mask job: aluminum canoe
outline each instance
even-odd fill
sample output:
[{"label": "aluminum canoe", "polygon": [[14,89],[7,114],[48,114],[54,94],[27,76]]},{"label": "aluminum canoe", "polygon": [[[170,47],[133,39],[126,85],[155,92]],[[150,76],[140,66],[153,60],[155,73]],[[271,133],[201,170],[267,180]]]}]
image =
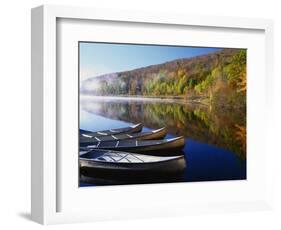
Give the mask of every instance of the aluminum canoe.
[{"label": "aluminum canoe", "polygon": [[104,141],[106,142],[99,141],[92,143],[80,143],[80,148],[81,150],[98,149],[107,149],[119,151],[122,151],[147,154],[153,153],[153,155],[166,156],[171,156],[178,155],[178,152],[182,149],[183,149],[185,144],[185,140],[183,136],[179,137],[161,140],[145,140],[141,141],[137,140]]},{"label": "aluminum canoe", "polygon": [[138,173],[165,174],[169,174],[178,173],[183,171],[186,165],[185,161],[184,156],[174,156],[166,157],[147,155],[119,151],[107,150],[90,150],[90,151],[82,153],[79,158],[80,168],[85,171],[108,172],[114,175],[114,172],[119,173]]},{"label": "aluminum canoe", "polygon": [[80,137],[87,137],[89,138],[103,136],[114,135],[124,133],[136,133],[141,132],[142,128],[143,127],[141,123],[127,127],[117,129],[113,129],[100,131],[94,132],[82,129],[80,129]]},{"label": "aluminum canoe", "polygon": [[103,136],[95,136],[91,137],[85,136],[80,136],[80,143],[90,143],[104,141],[114,141],[130,139],[131,140],[152,140],[163,139],[166,135],[166,128],[162,128],[155,130],[146,132],[138,133],[130,133],[118,134]]}]

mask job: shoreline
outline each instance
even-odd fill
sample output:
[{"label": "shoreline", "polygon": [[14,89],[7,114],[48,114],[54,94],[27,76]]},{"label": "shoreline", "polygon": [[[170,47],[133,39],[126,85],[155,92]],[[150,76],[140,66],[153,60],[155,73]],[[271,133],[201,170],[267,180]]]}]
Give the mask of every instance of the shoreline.
[{"label": "shoreline", "polygon": [[80,100],[91,100],[93,99],[98,100],[102,100],[107,102],[115,100],[116,101],[138,101],[149,102],[154,103],[152,102],[165,103],[170,103],[183,104],[196,106],[200,106],[209,107],[209,106],[226,109],[228,110],[235,109],[244,109],[244,107],[240,106],[229,106],[226,104],[212,104],[211,100],[208,97],[204,96],[192,96],[185,98],[187,97],[181,96],[135,96],[137,95],[131,96],[127,95],[109,96],[98,96],[86,94],[81,94],[80,96]]},{"label": "shoreline", "polygon": [[85,97],[89,97],[106,98],[136,98],[140,99],[143,98],[160,99],[180,99],[185,100],[185,97],[183,96],[164,96],[166,95],[160,96],[151,96],[135,95],[109,95],[105,96],[99,95],[83,94],[81,94],[81,96]]},{"label": "shoreline", "polygon": [[[183,96],[135,96],[137,95],[131,96],[127,95],[109,96],[104,96],[86,95],[84,94],[80,95],[80,98],[85,99],[89,99],[108,100],[121,100],[127,101],[125,100],[140,101],[145,101],[164,102],[171,103],[176,102],[176,103],[195,104],[199,104],[207,106],[210,104],[201,102],[199,98],[197,98],[193,100],[189,100],[187,99]],[[202,97],[202,99],[205,99],[205,97]]]}]

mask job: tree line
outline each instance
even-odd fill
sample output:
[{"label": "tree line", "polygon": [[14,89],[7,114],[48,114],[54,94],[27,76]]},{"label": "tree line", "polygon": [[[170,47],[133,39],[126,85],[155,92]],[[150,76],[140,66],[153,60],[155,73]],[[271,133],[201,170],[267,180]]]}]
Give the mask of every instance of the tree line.
[{"label": "tree line", "polygon": [[99,86],[91,91],[91,94],[105,96],[109,95],[114,96],[122,95],[129,96],[180,96],[188,100],[194,97],[198,97],[207,98],[209,102],[217,104],[222,104],[241,107],[245,107],[246,101],[246,49],[224,49],[218,52],[187,59],[182,59],[169,62],[163,64],[146,67],[140,69],[118,73],[117,77],[104,79],[101,77],[97,79]]}]

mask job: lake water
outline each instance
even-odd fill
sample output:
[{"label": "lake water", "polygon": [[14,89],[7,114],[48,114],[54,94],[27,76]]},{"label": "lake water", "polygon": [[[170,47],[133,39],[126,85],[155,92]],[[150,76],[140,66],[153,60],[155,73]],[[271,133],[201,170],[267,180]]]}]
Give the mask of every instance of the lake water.
[{"label": "lake water", "polygon": [[[185,136],[185,146],[183,150],[186,162],[186,168],[183,174],[172,178],[145,178],[140,181],[121,181],[116,178],[116,180],[110,180],[109,184],[146,183],[169,182],[184,182],[246,179],[246,112],[213,107],[199,104],[188,104],[177,101],[171,101],[147,99],[118,98],[81,97],[80,102],[80,128],[88,130],[95,131],[126,127],[133,124],[140,123],[144,125],[143,131],[161,128],[165,126],[168,132],[167,138],[178,136]],[[90,186],[107,184],[105,178],[93,178],[87,175],[81,175],[80,180],[80,186]]]}]

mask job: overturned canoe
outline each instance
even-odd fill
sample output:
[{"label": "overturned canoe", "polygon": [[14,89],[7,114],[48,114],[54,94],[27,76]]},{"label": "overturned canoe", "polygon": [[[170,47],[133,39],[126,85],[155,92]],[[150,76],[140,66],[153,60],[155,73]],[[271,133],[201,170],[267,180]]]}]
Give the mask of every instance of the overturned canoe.
[{"label": "overturned canoe", "polygon": [[159,129],[147,132],[139,133],[128,133],[112,135],[102,136],[96,137],[98,136],[90,137],[80,136],[80,143],[85,143],[101,141],[112,141],[129,139],[144,140],[152,140],[163,139],[166,135],[166,128],[162,128],[160,129]]},{"label": "overturned canoe", "polygon": [[134,133],[141,132],[142,128],[142,124],[141,123],[127,127],[117,129],[113,129],[101,131],[94,132],[86,130],[80,129],[80,137],[87,137],[89,138],[102,136],[113,135],[124,133]]},{"label": "overturned canoe", "polygon": [[166,156],[170,155],[171,156],[178,155],[178,151],[182,149],[184,147],[185,143],[184,137],[178,137],[169,139],[161,140],[145,140],[141,141],[137,140],[127,140],[98,142],[91,143],[89,142],[80,143],[80,150],[95,149],[107,149],[124,151],[138,153],[148,154],[153,152],[153,155]]},{"label": "overturned canoe", "polygon": [[[86,171],[103,172],[109,172],[113,178],[114,176],[114,172],[119,173],[127,173],[131,172],[136,173],[142,173],[163,174],[178,173],[183,171],[186,165],[185,161],[184,156],[178,156],[164,157],[154,156],[132,153],[116,151],[108,150],[92,150],[87,152],[80,155],[79,161],[82,171]],[[135,176],[137,174],[131,174]]]}]

